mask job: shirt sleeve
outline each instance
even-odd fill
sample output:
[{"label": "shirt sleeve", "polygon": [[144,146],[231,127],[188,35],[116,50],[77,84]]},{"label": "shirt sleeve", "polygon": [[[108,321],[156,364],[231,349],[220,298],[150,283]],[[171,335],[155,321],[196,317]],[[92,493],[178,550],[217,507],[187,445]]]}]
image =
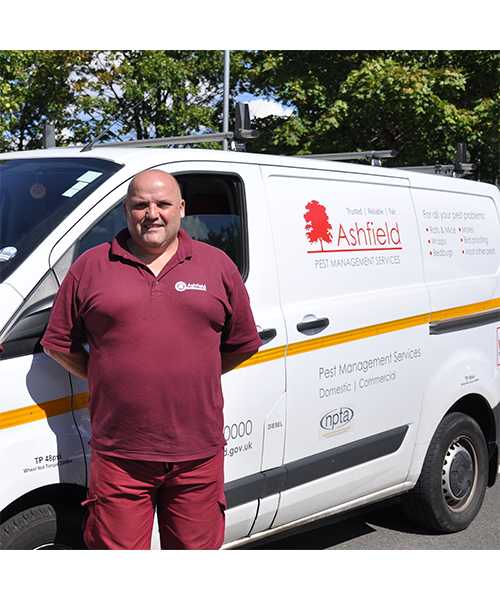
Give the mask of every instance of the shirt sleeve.
[{"label": "shirt sleeve", "polygon": [[52,350],[68,353],[74,353],[82,350],[85,337],[85,329],[81,320],[78,316],[78,306],[77,295],[78,283],[70,269],[56,295],[52,309],[50,319],[45,333],[41,341],[42,346]]},{"label": "shirt sleeve", "polygon": [[222,334],[221,347],[221,351],[228,352],[243,352],[256,351],[262,344],[255,323],[250,304],[249,296],[243,281],[238,271],[233,274],[231,281],[231,288],[229,292],[229,301],[232,311],[231,315],[228,320]]}]

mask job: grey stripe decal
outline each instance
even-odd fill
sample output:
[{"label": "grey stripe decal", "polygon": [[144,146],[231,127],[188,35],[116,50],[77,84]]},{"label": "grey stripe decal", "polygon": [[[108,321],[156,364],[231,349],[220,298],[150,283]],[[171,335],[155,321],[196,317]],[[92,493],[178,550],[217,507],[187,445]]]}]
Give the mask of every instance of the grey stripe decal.
[{"label": "grey stripe decal", "polygon": [[494,323],[500,322],[500,309],[487,312],[476,315],[451,319],[444,321],[437,321],[430,324],[430,335],[437,335],[454,332],[477,327]]},{"label": "grey stripe decal", "polygon": [[226,484],[225,491],[227,507],[231,508],[261,498],[273,495],[370,461],[396,452],[402,444],[408,429],[406,425],[340,447],[289,463],[284,466],[251,475]]}]

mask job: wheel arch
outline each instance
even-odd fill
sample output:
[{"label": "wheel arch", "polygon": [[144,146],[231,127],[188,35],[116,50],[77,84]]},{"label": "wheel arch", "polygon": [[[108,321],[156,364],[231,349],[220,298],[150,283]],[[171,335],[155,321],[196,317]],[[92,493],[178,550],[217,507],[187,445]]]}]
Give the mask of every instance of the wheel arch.
[{"label": "wheel arch", "polygon": [[488,475],[488,486],[491,487],[495,482],[497,477],[499,460],[499,455],[497,435],[497,424],[492,410],[486,399],[482,396],[476,393],[472,393],[462,397],[453,404],[448,410],[445,416],[451,413],[458,412],[464,413],[474,419],[478,424],[482,431],[487,444],[489,464]]},{"label": "wheel arch", "polygon": [[0,523],[4,523],[16,515],[36,506],[43,504],[50,504],[63,505],[80,511],[83,517],[84,510],[80,504],[86,499],[86,488],[76,484],[60,483],[46,486],[33,490],[18,498],[0,512]]}]

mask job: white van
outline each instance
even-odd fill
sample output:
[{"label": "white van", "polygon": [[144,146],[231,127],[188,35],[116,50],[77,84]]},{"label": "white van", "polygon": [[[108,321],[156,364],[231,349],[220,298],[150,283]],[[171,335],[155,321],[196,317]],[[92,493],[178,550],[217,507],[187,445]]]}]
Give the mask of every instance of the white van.
[{"label": "white van", "polygon": [[498,469],[500,426],[500,193],[494,186],[448,177],[320,160],[189,149],[144,149],[98,145],[85,152],[75,147],[0,155],[0,371],[0,548],[81,547],[81,502],[85,496],[90,455],[87,383],[69,374],[41,351],[40,342],[56,291],[74,259],[87,249],[110,239],[125,225],[121,205],[131,178],[145,168],[161,168],[179,178],[188,213],[181,225],[191,236],[223,248],[238,265],[250,295],[253,311],[264,345],[250,361],[224,376],[227,522],[225,547],[231,547],[310,521],[400,494],[411,518],[433,531],[450,532],[466,528],[480,510],[486,487],[494,484]]}]

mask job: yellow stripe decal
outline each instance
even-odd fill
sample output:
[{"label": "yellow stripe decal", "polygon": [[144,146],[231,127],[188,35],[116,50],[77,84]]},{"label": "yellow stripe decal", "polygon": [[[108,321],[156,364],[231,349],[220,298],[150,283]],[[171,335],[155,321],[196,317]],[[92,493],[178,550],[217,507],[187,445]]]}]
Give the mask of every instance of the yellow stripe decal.
[{"label": "yellow stripe decal", "polygon": [[[46,402],[31,406],[0,413],[0,430],[48,418],[67,413],[71,411],[71,396],[62,398]],[[88,407],[89,392],[78,394],[74,396],[74,409],[76,410]]]},{"label": "yellow stripe decal", "polygon": [[432,322],[445,320],[468,316],[500,308],[500,299],[492,299],[494,300],[487,301],[465,306],[439,311],[432,313],[431,318]]},{"label": "yellow stripe decal", "polygon": [[[477,314],[500,308],[500,298],[492,300],[416,316],[321,337],[294,343],[287,346],[281,346],[267,350],[262,350],[237,368],[243,368],[283,358],[333,346],[393,332],[438,321],[444,321]],[[63,414],[71,411],[71,397],[66,397],[31,406],[0,413],[0,430]],[[74,410],[88,407],[89,392],[75,395],[74,402]]]},{"label": "yellow stripe decal", "polygon": [[237,368],[242,368],[282,358],[308,352],[362,339],[396,331],[429,323],[429,315],[425,314],[417,316],[366,327],[336,334],[302,341],[291,344],[288,347],[284,346],[277,347],[269,350],[262,350]]},{"label": "yellow stripe decal", "polygon": [[421,325],[429,323],[429,315],[425,314],[417,316],[353,330],[296,343],[289,346],[287,356],[290,356],[345,343],[359,340]]},{"label": "yellow stripe decal", "polygon": [[459,307],[403,319],[331,335],[298,342],[289,345],[287,350],[286,345],[267,350],[261,350],[238,368],[242,368],[290,356],[345,343],[422,325],[437,321],[451,320],[459,317],[470,316],[491,310],[500,308],[500,298],[488,301]]}]

